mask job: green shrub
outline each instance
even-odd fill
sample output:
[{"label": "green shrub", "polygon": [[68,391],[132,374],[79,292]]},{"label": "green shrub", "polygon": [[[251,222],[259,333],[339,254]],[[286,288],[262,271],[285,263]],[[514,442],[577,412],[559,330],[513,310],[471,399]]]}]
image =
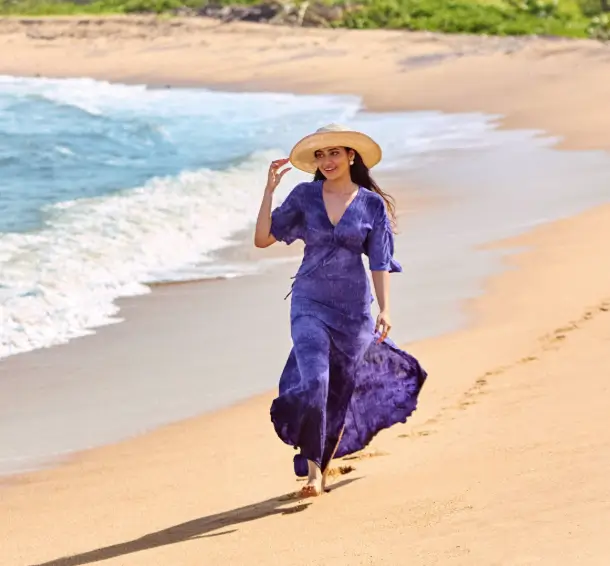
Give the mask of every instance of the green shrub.
[{"label": "green shrub", "polygon": [[123,6],[123,11],[126,13],[160,13],[167,12],[178,9],[185,4],[179,0],[127,0]]},{"label": "green shrub", "polygon": [[544,18],[551,17],[555,17],[559,15],[559,6],[557,0],[522,0],[512,5],[518,10],[534,16]]},{"label": "green shrub", "polygon": [[608,1],[604,2],[603,0],[578,0],[578,3],[581,13],[586,16],[591,17],[608,11]]},{"label": "green shrub", "polygon": [[524,35],[543,34],[577,36],[584,36],[587,22],[581,17],[562,12],[554,1],[542,0],[525,0],[516,4],[486,4],[463,0],[367,0],[364,4],[347,14],[341,25],[354,28],[401,28],[413,30],[428,30],[449,33],[462,33],[504,35]]},{"label": "green shrub", "polygon": [[589,35],[591,38],[606,41],[610,40],[610,14],[605,13],[597,16],[593,17],[589,26],[587,30]]}]

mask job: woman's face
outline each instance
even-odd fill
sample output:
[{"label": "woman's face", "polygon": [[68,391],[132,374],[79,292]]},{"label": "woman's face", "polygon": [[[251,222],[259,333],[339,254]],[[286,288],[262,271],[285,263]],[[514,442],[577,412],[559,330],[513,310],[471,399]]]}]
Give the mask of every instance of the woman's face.
[{"label": "woman's face", "polygon": [[329,147],[315,151],[315,158],[317,167],[328,180],[335,180],[345,176],[349,176],[350,162],[353,158],[354,154],[353,150],[348,151],[342,147]]}]

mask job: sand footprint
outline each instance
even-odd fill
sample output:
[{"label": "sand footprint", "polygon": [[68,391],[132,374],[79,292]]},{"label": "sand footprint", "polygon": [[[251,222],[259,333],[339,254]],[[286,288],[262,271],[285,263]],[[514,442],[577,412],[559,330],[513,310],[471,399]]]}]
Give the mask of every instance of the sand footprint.
[{"label": "sand footprint", "polygon": [[406,433],[398,435],[398,438],[412,438],[429,436],[436,433],[438,431],[434,430],[428,430],[424,429],[424,430],[415,431],[410,433]]},{"label": "sand footprint", "polygon": [[349,461],[350,460],[362,460],[377,457],[390,455],[386,452],[384,452],[377,450],[370,450],[370,451],[353,454],[349,456],[344,457],[343,460]]},{"label": "sand footprint", "polygon": [[[476,404],[476,397],[486,394],[490,378],[499,376],[519,365],[531,363],[540,360],[537,355],[528,355],[511,364],[498,367],[484,373],[481,377],[477,378],[474,384],[462,394],[456,404],[442,408],[435,418],[427,420],[425,425],[434,424],[440,421],[452,420],[451,412],[466,410],[470,406]],[[539,342],[542,353],[559,348],[561,343],[567,338],[567,334],[581,328],[583,324],[592,319],[597,314],[610,311],[610,300],[605,300],[592,309],[587,309],[578,321],[571,321],[564,326],[557,328],[550,333],[539,338]],[[399,435],[398,438],[414,438],[420,436],[425,436],[438,432],[435,430],[423,430]]]},{"label": "sand footprint", "polygon": [[329,478],[337,477],[348,474],[356,470],[355,466],[350,465],[344,465],[332,468],[328,471],[327,476]]}]

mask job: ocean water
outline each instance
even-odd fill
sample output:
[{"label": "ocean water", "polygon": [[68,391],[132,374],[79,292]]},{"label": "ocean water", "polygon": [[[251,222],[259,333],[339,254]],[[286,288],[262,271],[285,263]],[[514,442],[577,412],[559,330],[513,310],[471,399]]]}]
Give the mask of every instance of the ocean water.
[{"label": "ocean water", "polygon": [[[494,117],[480,114],[448,115],[433,112],[382,114],[367,113],[357,97],[317,96],[265,93],[229,93],[197,89],[161,89],[105,83],[87,79],[56,80],[0,76],[0,357],[61,343],[118,320],[115,298],[146,293],[152,281],[240,275],[239,267],[214,263],[212,252],[226,246],[237,232],[249,226],[256,216],[269,160],[286,155],[296,139],[331,121],[343,122],[373,134],[385,149],[384,166],[389,172],[396,164],[417,166],[444,150],[493,147],[509,134],[494,131]],[[280,190],[280,197],[304,175],[290,173]]]}]

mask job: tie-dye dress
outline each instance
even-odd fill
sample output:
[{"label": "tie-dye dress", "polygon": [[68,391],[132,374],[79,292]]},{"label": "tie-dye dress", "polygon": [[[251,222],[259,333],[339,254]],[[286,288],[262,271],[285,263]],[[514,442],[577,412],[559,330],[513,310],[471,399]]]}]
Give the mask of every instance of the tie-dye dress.
[{"label": "tie-dye dress", "polygon": [[399,348],[389,339],[378,343],[371,311],[372,293],[363,258],[366,253],[371,271],[401,272],[402,268],[393,257],[394,239],[384,201],[378,194],[361,187],[336,226],[330,222],[323,199],[323,182],[314,181],[298,184],[280,206],[272,211],[271,233],[277,240],[290,244],[299,238],[305,242],[304,258],[293,282],[291,297],[291,331],[293,346],[279,381],[279,394],[270,407],[271,420],[280,439],[299,450],[293,461],[297,476],[307,475],[307,460],[313,460],[324,471],[332,456],[341,457],[364,448],[379,431],[406,420],[416,408],[418,397],[427,375],[415,358]]}]

